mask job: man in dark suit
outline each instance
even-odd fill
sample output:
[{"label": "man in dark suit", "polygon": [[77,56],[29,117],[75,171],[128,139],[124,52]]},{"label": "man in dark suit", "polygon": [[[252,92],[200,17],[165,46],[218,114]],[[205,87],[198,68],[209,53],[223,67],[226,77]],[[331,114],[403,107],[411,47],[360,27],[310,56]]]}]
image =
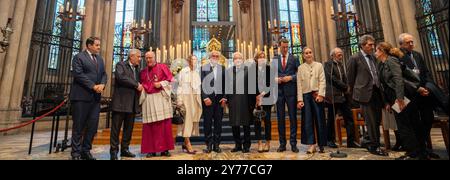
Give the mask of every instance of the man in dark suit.
[{"label": "man in dark suit", "polygon": [[380,149],[380,133],[381,117],[383,104],[379,76],[377,69],[378,64],[373,54],[375,47],[375,39],[369,35],[365,35],[360,38],[360,44],[361,51],[350,58],[348,65],[348,81],[350,89],[353,95],[353,99],[360,104],[368,131],[369,141],[367,144],[369,152],[376,155],[384,156],[388,155],[384,151]]},{"label": "man in dark suit", "polygon": [[139,76],[140,70],[139,66],[141,62],[141,52],[136,49],[129,50],[129,60],[127,61],[120,62],[116,65],[115,74],[115,86],[112,104],[113,115],[112,116],[112,124],[110,137],[110,141],[111,149],[110,147],[111,160],[118,160],[117,155],[119,148],[119,134],[123,123],[123,133],[121,147],[121,157],[128,157],[133,158],[136,156],[128,150],[132,137],[133,128],[136,114],[140,112],[139,99],[140,92],[144,89],[140,83]]},{"label": "man in dark suit", "polygon": [[[221,140],[222,126],[223,111],[223,107],[226,106],[227,101],[224,94],[225,94],[224,87],[225,89],[225,68],[218,64],[221,54],[217,51],[212,51],[210,55],[209,63],[203,66],[201,70],[202,88],[201,96],[203,103],[203,109],[204,127],[206,143],[207,148],[205,149],[205,153],[210,153],[213,151],[217,153],[221,153],[222,151],[220,147]],[[214,130],[212,129],[214,124]]]},{"label": "man in dark suit", "polygon": [[335,48],[330,52],[331,60],[324,63],[324,69],[325,71],[327,84],[326,89],[326,103],[328,108],[327,133],[328,146],[332,148],[337,148],[337,145],[335,143],[335,116],[339,110],[340,111],[345,121],[346,127],[348,133],[347,138],[347,148],[353,148],[357,147],[354,141],[355,137],[354,130],[354,124],[347,94],[348,90],[347,76],[345,70],[343,62],[344,54],[341,48]]},{"label": "man in dark suit", "polygon": [[288,112],[290,121],[290,140],[291,148],[292,152],[297,153],[300,151],[297,147],[297,81],[297,73],[300,62],[298,58],[289,53],[289,41],[286,39],[282,39],[279,44],[281,49],[281,54],[276,58],[276,62],[274,67],[278,67],[278,76],[277,80],[279,91],[277,106],[278,127],[280,138],[279,136],[280,146],[277,152],[282,152],[286,151],[287,139],[286,141],[285,112],[286,112],[285,107],[287,103],[288,108]]},{"label": "man in dark suit", "polygon": [[100,39],[95,37],[91,37],[86,40],[86,50],[78,54],[74,57],[72,66],[73,70],[73,83],[71,89],[70,98],[73,110],[72,112],[73,116],[72,139],[72,150],[71,154],[73,160],[96,160],[89,151],[92,149],[92,142],[98,128],[101,94],[104,90],[107,82],[107,75],[105,71],[104,62],[101,56],[98,55],[100,51]]},{"label": "man in dark suit", "polygon": [[[401,48],[405,55],[404,57],[400,59],[401,63],[410,69],[411,69],[419,76],[420,80],[420,87],[417,92],[417,102],[419,110],[421,120],[424,126],[424,127],[415,127],[417,131],[418,129],[423,128],[424,133],[422,139],[426,140],[430,138],[430,133],[432,125],[434,119],[434,115],[433,111],[436,106],[439,106],[439,102],[443,102],[440,107],[444,106],[444,110],[448,112],[448,98],[442,97],[441,92],[438,88],[430,88],[430,84],[432,87],[436,87],[429,70],[428,69],[425,60],[422,55],[418,52],[414,50],[415,46],[414,42],[414,38],[411,34],[404,33],[399,36],[399,44]],[[432,153],[431,148],[429,154],[431,158],[440,158],[437,154]],[[447,108],[445,105],[445,99],[447,102]]]}]

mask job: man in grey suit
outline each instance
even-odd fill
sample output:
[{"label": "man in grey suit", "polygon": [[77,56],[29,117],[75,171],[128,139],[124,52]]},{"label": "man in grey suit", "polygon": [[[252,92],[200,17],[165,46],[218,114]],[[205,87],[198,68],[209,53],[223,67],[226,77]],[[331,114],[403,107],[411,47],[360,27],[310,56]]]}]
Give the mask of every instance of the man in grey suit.
[{"label": "man in grey suit", "polygon": [[380,149],[380,132],[379,128],[381,123],[381,117],[383,104],[379,76],[377,69],[378,62],[376,60],[373,54],[375,47],[375,38],[369,35],[364,35],[359,40],[361,51],[350,58],[348,65],[348,81],[354,100],[360,104],[368,131],[369,141],[367,144],[369,152],[376,155],[384,156],[388,155]]},{"label": "man in grey suit", "polygon": [[107,75],[105,71],[104,62],[101,56],[97,55],[100,53],[100,39],[95,37],[91,37],[86,40],[86,50],[78,54],[74,57],[72,66],[73,70],[73,83],[71,89],[70,98],[72,105],[72,116],[73,120],[72,135],[72,150],[71,155],[73,160],[96,160],[89,151],[92,149],[92,142],[98,128],[101,94],[104,90],[107,82]]},{"label": "man in grey suit", "polygon": [[113,113],[112,118],[112,125],[110,137],[110,150],[111,160],[118,160],[117,155],[119,148],[119,134],[123,123],[123,132],[121,146],[121,157],[126,157],[133,158],[137,156],[129,151],[129,147],[132,137],[133,128],[136,114],[140,112],[139,99],[140,92],[144,89],[140,83],[139,76],[140,70],[139,66],[141,62],[141,52],[136,49],[129,50],[129,57],[128,61],[119,62],[116,66],[115,73],[115,85],[112,103],[112,109]]}]

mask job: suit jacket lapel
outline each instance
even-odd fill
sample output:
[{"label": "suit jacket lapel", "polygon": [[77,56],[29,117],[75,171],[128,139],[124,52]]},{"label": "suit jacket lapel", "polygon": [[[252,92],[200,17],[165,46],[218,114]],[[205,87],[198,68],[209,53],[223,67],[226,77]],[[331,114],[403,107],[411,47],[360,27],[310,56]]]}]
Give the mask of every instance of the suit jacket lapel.
[{"label": "suit jacket lapel", "polygon": [[[85,58],[92,64],[94,69],[96,69],[97,73],[99,70],[97,67],[97,65],[87,51],[87,50],[83,53],[85,54]],[[97,64],[98,62],[98,57],[97,59]]]},{"label": "suit jacket lapel", "polygon": [[280,54],[278,57],[278,67],[280,72],[284,72],[282,65],[282,57]]},{"label": "suit jacket lapel", "polygon": [[361,61],[362,59],[365,69],[371,74],[370,68],[368,63],[367,65],[366,57],[364,57],[364,55],[360,52],[359,53],[360,59]]}]

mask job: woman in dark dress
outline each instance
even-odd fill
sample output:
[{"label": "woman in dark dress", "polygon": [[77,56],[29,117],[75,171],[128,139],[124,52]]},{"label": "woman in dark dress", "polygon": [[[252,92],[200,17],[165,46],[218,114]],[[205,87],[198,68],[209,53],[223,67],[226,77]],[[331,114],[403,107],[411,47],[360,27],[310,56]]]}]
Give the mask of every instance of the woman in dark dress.
[{"label": "woman in dark dress", "polygon": [[[255,59],[255,63],[250,69],[250,74],[256,74],[255,78],[256,94],[256,102],[257,109],[265,111],[265,116],[261,119],[255,118],[255,134],[258,141],[258,152],[261,153],[270,151],[271,141],[272,137],[271,132],[271,114],[273,105],[276,103],[276,98],[270,95],[277,95],[277,84],[275,81],[275,71],[270,67],[264,52],[261,51],[256,54]],[[262,134],[262,123],[264,120],[264,137]],[[266,140],[265,145],[263,145],[263,140]]]}]

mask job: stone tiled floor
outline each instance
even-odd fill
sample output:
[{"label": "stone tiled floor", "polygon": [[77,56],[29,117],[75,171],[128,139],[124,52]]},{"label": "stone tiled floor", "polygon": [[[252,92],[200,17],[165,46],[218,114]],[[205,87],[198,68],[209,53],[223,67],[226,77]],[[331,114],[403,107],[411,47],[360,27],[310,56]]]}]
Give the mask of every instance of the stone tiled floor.
[{"label": "stone tiled floor", "polygon": [[[219,154],[215,153],[209,154],[198,153],[197,155],[189,155],[181,152],[179,145],[172,153],[172,157],[168,158],[157,157],[148,159],[143,155],[139,154],[137,158],[127,160],[335,160],[329,157],[329,153],[336,150],[327,148],[325,154],[321,154],[307,155],[306,152],[307,147],[302,145],[298,147],[302,150],[297,154],[292,153],[292,152],[280,153],[275,152],[278,146],[274,141],[271,152],[262,154],[256,152],[256,145],[252,148],[252,153],[248,154],[237,153],[235,154],[230,152],[234,145],[222,145],[223,153]],[[11,136],[0,136],[0,160],[68,160],[70,156],[70,149],[59,153],[48,154],[50,133],[46,132],[38,132],[35,136],[33,151],[31,155],[28,155],[29,134],[25,133]],[[343,160],[392,160],[403,155],[403,153],[395,152],[390,152],[388,157],[382,157],[371,155],[364,149],[348,149],[344,148],[340,151],[347,153],[349,156]],[[449,158],[444,145],[441,133],[439,129],[433,129],[432,135],[435,152],[440,155],[442,160],[448,160]],[[109,146],[94,146],[92,152],[94,156],[101,160],[109,160]],[[140,151],[140,146],[132,146],[131,151],[138,154]],[[205,147],[201,146],[193,146],[197,151],[201,151]],[[60,137],[60,141],[63,137],[63,133],[59,133]]]}]

